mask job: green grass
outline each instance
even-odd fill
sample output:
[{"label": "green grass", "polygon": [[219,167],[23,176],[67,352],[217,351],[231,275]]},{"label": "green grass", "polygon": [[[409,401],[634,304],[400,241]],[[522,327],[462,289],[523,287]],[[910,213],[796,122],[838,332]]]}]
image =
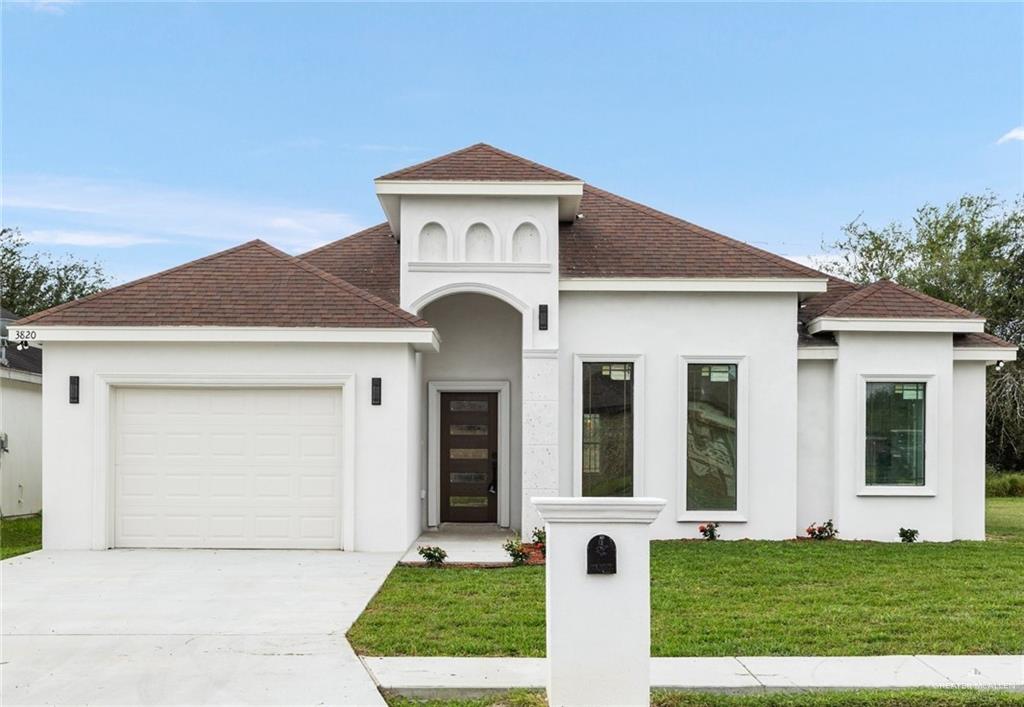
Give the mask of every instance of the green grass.
[{"label": "green grass", "polygon": [[[652,656],[959,654],[1016,654],[1024,650],[1024,498],[989,499],[989,542],[895,544],[850,542],[738,542],[662,541],[652,543]],[[543,567],[493,569],[397,567],[347,635],[358,653],[373,655],[543,656],[545,640]]]},{"label": "green grass", "polygon": [[[652,707],[997,707],[1021,705],[1022,695],[1004,692],[957,689],[929,690],[866,690],[800,693],[747,694],[741,695],[656,691],[652,695]],[[545,707],[547,703],[541,692],[516,691],[478,699],[440,700],[417,700],[384,694],[390,707]]]},{"label": "green grass", "polygon": [[0,519],[0,560],[41,549],[42,515],[35,515],[16,518]]}]

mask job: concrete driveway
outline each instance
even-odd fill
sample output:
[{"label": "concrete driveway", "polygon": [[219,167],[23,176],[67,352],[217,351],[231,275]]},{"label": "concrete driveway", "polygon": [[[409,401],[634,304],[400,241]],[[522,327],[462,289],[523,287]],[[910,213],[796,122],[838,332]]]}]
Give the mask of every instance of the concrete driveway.
[{"label": "concrete driveway", "polygon": [[310,551],[116,550],[89,552],[38,552],[0,562],[2,637],[0,645],[0,701],[4,704],[102,704],[106,705],[209,704],[286,704],[383,705],[374,684],[343,636],[401,555]]}]

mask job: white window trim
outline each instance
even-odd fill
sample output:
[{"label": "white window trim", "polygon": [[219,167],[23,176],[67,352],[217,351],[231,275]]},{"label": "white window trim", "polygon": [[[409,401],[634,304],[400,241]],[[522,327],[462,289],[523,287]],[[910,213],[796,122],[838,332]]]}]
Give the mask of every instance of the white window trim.
[{"label": "white window trim", "polygon": [[[937,495],[937,485],[938,469],[937,465],[938,445],[939,414],[938,405],[939,401],[938,378],[933,374],[860,374],[858,382],[857,409],[857,427],[855,465],[857,495],[863,497],[933,497]],[[912,383],[926,383],[925,432],[925,485],[918,486],[868,485],[866,481],[866,387],[869,382]]]},{"label": "white window trim", "polygon": [[[679,381],[677,439],[678,468],[677,489],[677,521],[744,522],[748,521],[749,487],[749,388],[748,357],[744,355],[725,356],[687,354],[679,357]],[[710,510],[687,510],[687,434],[686,430],[688,415],[688,364],[735,364],[737,368],[737,505],[736,511]]]},{"label": "white window trim", "polygon": [[644,356],[640,354],[574,354],[573,393],[573,496],[582,496],[583,435],[582,414],[582,386],[583,380],[582,369],[583,363],[633,363],[633,497],[644,496],[645,489],[644,456],[644,398]]},{"label": "white window trim", "polygon": [[440,523],[440,503],[441,393],[454,392],[498,393],[498,477],[497,482],[498,500],[497,517],[499,527],[510,527],[510,385],[509,381],[487,380],[483,381],[428,381],[428,388],[428,496],[427,513],[429,527],[438,527]]}]

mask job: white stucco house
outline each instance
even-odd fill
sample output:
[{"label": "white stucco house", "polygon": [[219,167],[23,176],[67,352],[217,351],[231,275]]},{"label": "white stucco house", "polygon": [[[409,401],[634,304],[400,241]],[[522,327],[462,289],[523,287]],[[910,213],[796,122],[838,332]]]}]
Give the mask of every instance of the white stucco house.
[{"label": "white stucco house", "polygon": [[42,352],[38,347],[25,345],[10,347],[6,346],[8,325],[20,317],[0,306],[0,517],[13,517],[34,514],[41,510],[42,426],[41,406],[42,398]]},{"label": "white stucco house", "polygon": [[723,538],[791,539],[812,522],[833,518],[843,537],[895,541],[900,526],[918,528],[923,540],[984,539],[985,366],[1016,357],[1015,347],[986,333],[980,316],[887,281],[859,287],[590,185],[575,177],[481,144],[377,178],[374,185],[387,221],[295,258],[258,240],[24,319],[15,333],[44,347],[43,450],[44,547],[51,548],[169,547],[405,549],[425,528],[451,522],[489,523],[529,531],[540,524],[531,496],[642,495],[670,499],[652,529],[656,538],[695,538],[698,523],[718,520]]}]

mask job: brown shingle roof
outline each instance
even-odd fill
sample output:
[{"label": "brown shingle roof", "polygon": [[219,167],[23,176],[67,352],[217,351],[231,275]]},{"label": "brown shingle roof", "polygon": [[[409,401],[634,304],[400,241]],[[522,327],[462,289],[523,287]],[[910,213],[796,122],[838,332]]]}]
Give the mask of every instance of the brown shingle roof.
[{"label": "brown shingle roof", "polygon": [[973,333],[953,334],[953,344],[954,348],[1003,348],[1016,349],[1016,345],[997,336],[986,332],[971,332]]},{"label": "brown shingle roof", "polygon": [[479,143],[379,177],[380,180],[466,181],[579,181],[577,178],[483,143]]},{"label": "brown shingle roof", "polygon": [[400,302],[399,281],[399,245],[392,235],[389,224],[382,223],[299,256],[298,258],[396,305]]},{"label": "brown shingle roof", "polygon": [[654,209],[588,185],[584,187],[580,211],[583,218],[560,226],[560,271],[563,278],[746,278],[750,277],[783,278],[803,277],[824,278],[823,274],[782,257],[730,238]]},{"label": "brown shingle roof", "polygon": [[341,328],[358,327],[391,328],[429,326],[425,321],[308,263],[288,255],[259,240],[253,241],[133,282],[37,313],[22,320],[21,324],[79,326],[240,326]]},{"label": "brown shingle roof", "polygon": [[831,303],[815,316],[834,317],[877,318],[953,318],[982,319],[981,316],[965,309],[888,280],[881,280],[857,289]]}]

